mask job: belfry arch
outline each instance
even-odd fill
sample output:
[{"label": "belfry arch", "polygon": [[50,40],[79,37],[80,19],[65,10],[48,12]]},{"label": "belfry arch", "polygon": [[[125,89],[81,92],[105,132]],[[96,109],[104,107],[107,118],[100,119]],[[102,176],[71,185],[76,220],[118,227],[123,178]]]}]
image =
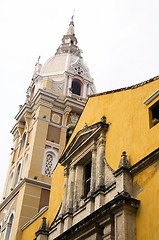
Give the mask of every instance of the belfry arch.
[{"label": "belfry arch", "polygon": [[72,84],[71,89],[72,89],[72,93],[80,96],[82,95],[82,82],[78,79],[76,78],[72,80]]}]

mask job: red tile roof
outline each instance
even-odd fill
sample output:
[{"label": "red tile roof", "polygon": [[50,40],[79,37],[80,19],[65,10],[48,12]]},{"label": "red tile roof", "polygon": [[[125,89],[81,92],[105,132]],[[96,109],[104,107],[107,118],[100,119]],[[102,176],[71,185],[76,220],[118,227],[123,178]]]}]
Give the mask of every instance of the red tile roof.
[{"label": "red tile roof", "polygon": [[132,89],[134,89],[142,86],[149,83],[159,79],[159,76],[157,76],[155,77],[140,83],[130,86],[118,89],[108,91],[95,94],[94,94],[90,96],[89,95],[89,99],[91,97],[104,95],[113,93],[127,90]]}]

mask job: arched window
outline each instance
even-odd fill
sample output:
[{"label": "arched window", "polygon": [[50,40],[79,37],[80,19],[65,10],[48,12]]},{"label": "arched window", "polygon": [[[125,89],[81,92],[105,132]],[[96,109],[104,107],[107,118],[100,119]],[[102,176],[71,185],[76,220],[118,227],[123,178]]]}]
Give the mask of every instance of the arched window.
[{"label": "arched window", "polygon": [[48,149],[45,149],[43,164],[42,169],[42,173],[43,175],[48,177],[52,177],[52,173],[55,168],[57,164],[57,157],[58,155],[56,150],[54,149],[46,148]]},{"label": "arched window", "polygon": [[26,133],[24,133],[22,139],[22,143],[21,148],[23,148],[25,143],[26,137]]},{"label": "arched window", "polygon": [[4,240],[9,240],[12,227],[14,216],[14,214],[12,213],[9,218],[7,225],[6,232]]},{"label": "arched window", "polygon": [[73,80],[72,83],[72,93],[80,96],[81,94],[81,85],[79,81],[77,80]]},{"label": "arched window", "polygon": [[8,182],[8,184],[6,192],[6,195],[7,197],[10,191],[11,186],[13,177],[13,171],[11,171]]},{"label": "arched window", "polygon": [[24,178],[25,177],[26,169],[28,158],[28,154],[29,153],[25,154],[23,162],[22,171],[21,177]]},{"label": "arched window", "polygon": [[21,164],[20,162],[17,167],[16,173],[15,176],[13,188],[15,187],[18,181],[19,176],[20,172]]}]

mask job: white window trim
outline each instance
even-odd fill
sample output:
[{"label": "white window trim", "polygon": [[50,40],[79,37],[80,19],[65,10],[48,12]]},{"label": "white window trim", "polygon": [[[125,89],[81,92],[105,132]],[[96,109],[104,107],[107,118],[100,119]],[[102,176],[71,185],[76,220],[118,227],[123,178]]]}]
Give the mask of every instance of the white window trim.
[{"label": "white window trim", "polygon": [[[16,168],[15,176],[14,179],[13,188],[15,188],[18,182],[18,181],[20,174],[21,166],[22,168],[21,160],[20,160],[17,165]],[[21,165],[20,168],[18,176],[17,175],[17,171],[19,167],[19,165]],[[16,177],[17,179],[16,185],[15,183]]]},{"label": "white window trim", "polygon": [[45,172],[46,160],[47,155],[49,152],[52,156],[53,154],[53,158],[52,173],[53,171],[56,167],[58,158],[58,154],[57,150],[51,147],[49,148],[47,147],[44,152],[44,156],[43,160],[42,171],[41,170],[42,176],[43,174],[45,177]]},{"label": "white window trim", "polygon": [[[12,185],[14,173],[14,167],[10,172],[7,186],[6,190],[6,194],[4,195],[8,196],[10,192],[10,189]],[[11,178],[11,176],[12,176],[12,177]]]},{"label": "white window trim", "polygon": [[11,233],[14,219],[15,214],[15,210],[13,208],[7,220],[7,222],[6,226],[7,226],[5,231],[4,238],[2,239],[7,240],[9,240],[11,238],[9,237],[9,239],[6,239],[7,230],[8,228],[8,224],[10,220],[11,215],[13,214],[13,219],[11,228],[10,235],[9,236],[11,236]]},{"label": "white window trim", "polygon": [[28,160],[28,158],[29,152],[27,151],[24,156],[22,167],[21,178],[24,178],[25,176],[27,166]]}]

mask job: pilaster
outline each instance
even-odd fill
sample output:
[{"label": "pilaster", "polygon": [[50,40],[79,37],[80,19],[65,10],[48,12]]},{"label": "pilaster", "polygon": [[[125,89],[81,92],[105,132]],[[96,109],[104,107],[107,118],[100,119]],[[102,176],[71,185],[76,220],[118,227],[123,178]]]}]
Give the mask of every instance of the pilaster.
[{"label": "pilaster", "polygon": [[73,208],[73,204],[74,188],[75,172],[75,168],[74,166],[70,166],[70,171],[69,175],[68,184],[69,188],[68,186],[67,202],[67,212],[72,213]]},{"label": "pilaster", "polygon": [[95,186],[96,178],[96,163],[97,151],[95,143],[94,144],[92,151],[92,158],[91,173],[91,178],[90,191],[92,194],[95,190]]},{"label": "pilaster", "polygon": [[124,206],[123,209],[114,215],[115,227],[115,240],[136,240],[136,230],[135,217],[135,213],[134,209],[128,208],[130,207]]},{"label": "pilaster", "polygon": [[96,189],[99,189],[103,187],[104,185],[104,174],[105,162],[104,164],[105,156],[105,137],[103,132],[101,132],[100,136],[97,143],[97,150],[98,148],[97,155],[97,159],[96,163],[97,161],[96,174]]},{"label": "pilaster", "polygon": [[82,165],[78,165],[76,166],[75,175],[75,183],[74,196],[73,207],[75,211],[78,207],[78,204],[81,197],[83,193],[83,167]]},{"label": "pilaster", "polygon": [[68,188],[67,190],[68,186],[68,182],[69,174],[69,170],[67,166],[64,170],[64,186],[63,193],[62,208],[62,216],[66,211],[66,207],[67,201],[66,200],[67,194]]}]

